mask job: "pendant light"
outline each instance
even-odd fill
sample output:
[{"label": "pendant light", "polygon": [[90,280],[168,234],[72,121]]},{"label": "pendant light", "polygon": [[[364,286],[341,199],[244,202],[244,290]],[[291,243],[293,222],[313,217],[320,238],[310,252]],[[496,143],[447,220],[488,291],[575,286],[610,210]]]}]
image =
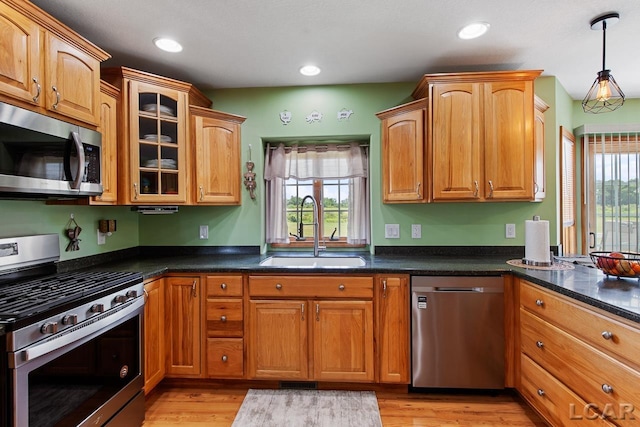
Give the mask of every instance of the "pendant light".
[{"label": "pendant light", "polygon": [[613,111],[617,109],[623,105],[625,98],[624,94],[616,82],[609,69],[606,69],[605,63],[606,41],[606,34],[607,24],[613,25],[619,21],[619,13],[612,12],[598,17],[591,21],[591,30],[597,30],[602,29],[603,35],[602,62],[602,70],[597,73],[597,77],[594,82],[589,91],[582,102],[584,112],[596,114]]}]

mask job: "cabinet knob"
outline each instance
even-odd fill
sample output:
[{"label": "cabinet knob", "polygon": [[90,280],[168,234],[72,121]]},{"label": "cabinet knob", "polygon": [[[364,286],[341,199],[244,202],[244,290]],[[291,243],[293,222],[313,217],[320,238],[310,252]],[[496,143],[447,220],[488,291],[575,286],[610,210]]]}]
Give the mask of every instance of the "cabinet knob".
[{"label": "cabinet knob", "polygon": [[539,396],[543,396],[545,395],[545,391],[543,389],[539,389],[538,388],[537,393]]},{"label": "cabinet knob", "polygon": [[340,284],[338,288],[340,291],[344,291],[345,290],[345,286],[344,284]]},{"label": "cabinet knob", "polygon": [[225,290],[227,287],[226,283],[222,283],[220,286],[222,290]]},{"label": "cabinet knob", "polygon": [[278,283],[275,285],[276,289],[280,290],[282,289],[282,285],[279,283]]},{"label": "cabinet knob", "polygon": [[227,355],[223,355],[221,359],[223,363],[224,362],[226,363],[228,359]]},{"label": "cabinet knob", "polygon": [[540,299],[537,299],[535,302],[536,305],[540,307],[542,307],[544,305],[544,301]]},{"label": "cabinet knob", "polygon": [[133,183],[134,195],[134,200],[137,200],[138,198],[139,193],[138,192],[138,187],[137,183]]},{"label": "cabinet knob", "polygon": [[489,180],[488,182],[490,189],[490,191],[488,197],[491,198],[493,197],[494,187],[492,180]]},{"label": "cabinet knob", "polygon": [[608,340],[612,339],[614,334],[612,332],[608,331],[604,331],[601,333],[602,337],[606,340]]},{"label": "cabinet knob", "polygon": [[221,322],[223,322],[223,323],[227,321],[227,317],[224,315],[223,314],[220,318]]},{"label": "cabinet knob", "polygon": [[537,341],[536,344],[537,347],[542,349],[544,347],[544,343],[541,341]]},{"label": "cabinet knob", "polygon": [[419,182],[418,181],[416,189],[417,197],[420,199],[422,197],[420,191],[421,183]]},{"label": "cabinet knob", "polygon": [[203,186],[199,186],[200,197],[200,201],[203,201],[204,199],[204,193]]},{"label": "cabinet knob", "polygon": [[474,192],[473,197],[476,198],[478,197],[479,193],[479,184],[477,180],[474,180]]},{"label": "cabinet knob", "polygon": [[613,387],[607,384],[603,384],[602,387],[603,392],[608,393],[606,394],[611,394],[613,391]]}]

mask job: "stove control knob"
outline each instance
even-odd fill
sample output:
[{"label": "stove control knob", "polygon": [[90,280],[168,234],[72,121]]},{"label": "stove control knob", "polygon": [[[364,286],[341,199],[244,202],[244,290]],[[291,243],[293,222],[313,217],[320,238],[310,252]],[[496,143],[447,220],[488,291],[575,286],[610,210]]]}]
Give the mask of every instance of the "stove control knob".
[{"label": "stove control knob", "polygon": [[50,334],[57,333],[58,331],[58,326],[57,322],[49,322],[41,326],[40,330],[42,334]]},{"label": "stove control knob", "polygon": [[128,299],[126,295],[117,295],[115,298],[115,302],[118,303],[125,303],[127,300]]},{"label": "stove control knob", "polygon": [[70,315],[65,315],[62,319],[62,324],[65,325],[76,325],[78,322],[78,316],[75,314],[68,314]]},{"label": "stove control knob", "polygon": [[132,299],[137,298],[138,294],[136,290],[129,290],[128,292],[127,290],[126,296],[127,298],[131,298]]},{"label": "stove control knob", "polygon": [[104,304],[95,304],[91,306],[90,311],[90,312],[95,313],[100,313],[104,312]]}]

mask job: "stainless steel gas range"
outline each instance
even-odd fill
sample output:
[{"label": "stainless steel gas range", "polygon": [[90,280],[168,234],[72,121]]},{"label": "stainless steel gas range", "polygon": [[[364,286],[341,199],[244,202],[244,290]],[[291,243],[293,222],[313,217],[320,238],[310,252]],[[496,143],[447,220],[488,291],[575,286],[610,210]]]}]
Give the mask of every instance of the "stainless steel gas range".
[{"label": "stainless steel gas range", "polygon": [[56,273],[55,263],[59,258],[59,242],[57,234],[0,239],[0,425],[20,427],[103,426],[140,426],[144,419],[142,336],[144,292],[141,274],[126,272],[83,271]]}]

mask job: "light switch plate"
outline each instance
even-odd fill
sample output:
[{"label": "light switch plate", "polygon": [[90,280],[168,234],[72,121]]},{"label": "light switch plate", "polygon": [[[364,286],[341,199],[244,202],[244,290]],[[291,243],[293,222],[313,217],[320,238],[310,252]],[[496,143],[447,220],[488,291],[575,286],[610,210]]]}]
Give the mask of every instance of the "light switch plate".
[{"label": "light switch plate", "polygon": [[395,239],[400,238],[399,224],[385,224],[385,238],[391,238],[389,239],[397,238]]},{"label": "light switch plate", "polygon": [[209,229],[208,225],[200,225],[199,228],[199,239],[205,240],[209,238]]},{"label": "light switch plate", "polygon": [[412,224],[411,229],[411,237],[414,239],[420,239],[421,237],[421,224]]},{"label": "light switch plate", "polygon": [[106,242],[106,233],[101,233],[100,230],[97,230],[97,245],[104,245]]},{"label": "light switch plate", "polygon": [[507,239],[515,239],[516,237],[516,228],[515,224],[506,224],[505,229],[505,235]]}]

